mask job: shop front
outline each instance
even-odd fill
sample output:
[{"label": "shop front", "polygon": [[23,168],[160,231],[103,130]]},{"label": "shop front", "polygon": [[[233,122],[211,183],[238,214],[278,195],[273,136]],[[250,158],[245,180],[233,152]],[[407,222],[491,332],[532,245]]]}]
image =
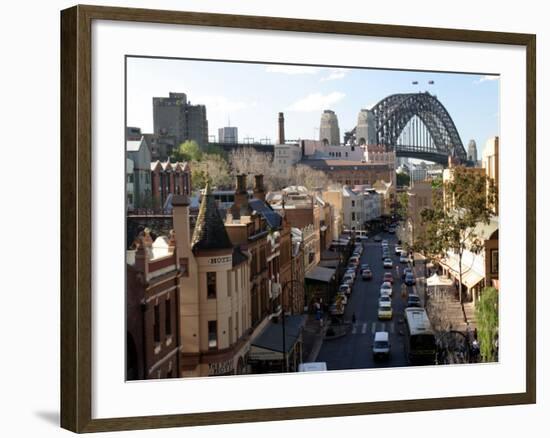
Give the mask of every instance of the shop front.
[{"label": "shop front", "polygon": [[281,317],[277,322],[272,320],[258,336],[252,340],[248,356],[248,365],[252,374],[280,373],[281,372],[296,372],[300,363],[302,362],[302,332],[305,321],[304,315],[291,315],[285,317],[284,325]]}]

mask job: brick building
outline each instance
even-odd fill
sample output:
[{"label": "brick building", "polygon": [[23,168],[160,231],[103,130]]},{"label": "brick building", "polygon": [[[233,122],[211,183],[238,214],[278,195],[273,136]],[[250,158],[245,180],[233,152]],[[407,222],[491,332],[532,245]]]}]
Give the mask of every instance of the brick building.
[{"label": "brick building", "polygon": [[154,205],[161,208],[165,206],[167,200],[170,194],[175,195],[191,195],[191,171],[188,162],[181,162],[171,163],[168,161],[162,162],[157,160],[151,163],[151,176],[153,200]]},{"label": "brick building", "polygon": [[174,235],[169,239],[163,236],[153,241],[147,228],[136,238],[132,250],[127,251],[127,358],[126,379],[133,380],[179,377],[179,354],[180,340],[178,330],[179,299],[178,292],[180,276],[179,264],[175,251]]}]

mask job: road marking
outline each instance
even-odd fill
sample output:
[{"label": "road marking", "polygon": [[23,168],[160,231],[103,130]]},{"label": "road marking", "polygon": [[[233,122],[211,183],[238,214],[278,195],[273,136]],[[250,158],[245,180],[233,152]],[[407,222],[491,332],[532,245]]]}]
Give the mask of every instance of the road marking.
[{"label": "road marking", "polygon": [[356,334],[357,330],[357,328],[356,324],[354,324],[352,330],[352,334]]},{"label": "road marking", "polygon": [[375,321],[374,323],[373,321],[371,331],[373,335],[376,331],[376,327],[377,323]]},{"label": "road marking", "polygon": [[386,323],[384,323],[386,322],[382,323],[382,327],[381,331],[386,331]]},{"label": "road marking", "polygon": [[362,327],[361,333],[364,334],[366,333],[367,329],[367,323],[364,323]]},{"label": "road marking", "polygon": [[395,323],[391,322],[389,328],[390,333],[394,333],[394,324]]}]

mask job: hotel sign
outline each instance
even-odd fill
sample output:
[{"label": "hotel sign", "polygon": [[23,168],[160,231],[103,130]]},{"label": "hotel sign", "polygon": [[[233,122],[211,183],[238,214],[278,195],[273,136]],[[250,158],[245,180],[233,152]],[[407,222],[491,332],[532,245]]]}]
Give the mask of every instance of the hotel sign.
[{"label": "hotel sign", "polygon": [[208,264],[211,265],[215,265],[231,263],[232,261],[232,256],[221,256],[219,257],[213,257],[209,259]]},{"label": "hotel sign", "polygon": [[233,359],[229,359],[221,362],[209,363],[209,369],[208,374],[209,376],[222,375],[233,374],[234,369],[233,364]]}]

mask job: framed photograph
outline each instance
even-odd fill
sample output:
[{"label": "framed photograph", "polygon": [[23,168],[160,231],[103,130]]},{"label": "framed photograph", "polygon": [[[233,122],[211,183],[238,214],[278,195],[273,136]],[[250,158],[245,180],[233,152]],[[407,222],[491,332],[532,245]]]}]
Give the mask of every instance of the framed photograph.
[{"label": "framed photograph", "polygon": [[535,165],[535,35],[451,29],[88,6],[76,6],[61,12],[61,426],[76,433],[526,404],[536,402]]}]

